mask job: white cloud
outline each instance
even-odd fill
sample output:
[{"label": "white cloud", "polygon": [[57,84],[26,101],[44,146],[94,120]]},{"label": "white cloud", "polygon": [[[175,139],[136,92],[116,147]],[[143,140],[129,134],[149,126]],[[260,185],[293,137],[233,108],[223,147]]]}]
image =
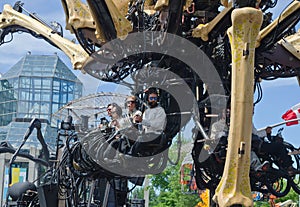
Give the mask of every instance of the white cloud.
[{"label": "white cloud", "polygon": [[57,53],[58,55],[63,61],[67,66],[71,68],[71,62],[67,56],[61,51],[57,48],[49,44],[49,43],[42,39],[37,39],[26,33],[21,33],[23,34],[14,34],[12,42],[7,43],[0,46],[0,54],[1,58],[0,65],[0,71],[3,72],[7,71],[9,69],[23,57],[29,52],[31,52],[31,54],[51,55],[52,54]]},{"label": "white cloud", "polygon": [[[27,33],[14,33],[12,41],[8,43],[4,44],[0,46],[0,55],[1,59],[0,64],[0,72],[4,73],[25,55],[29,51],[33,54],[49,55],[52,54],[57,53],[58,55],[68,67],[73,68],[69,59],[62,51],[46,42],[45,40],[35,38]],[[49,24],[53,21],[60,23],[64,29],[65,27],[65,15],[63,9],[62,4],[60,0],[53,0],[49,1],[43,0],[23,0],[25,10],[23,10],[23,13],[26,14],[26,12],[32,13],[36,13],[40,18]],[[10,4],[12,7],[15,2],[7,0],[0,2],[0,11],[2,11],[4,4]],[[70,32],[64,30],[64,38],[65,37],[70,40],[74,38],[74,35],[71,35]],[[8,42],[11,38],[10,33],[6,38]]]}]

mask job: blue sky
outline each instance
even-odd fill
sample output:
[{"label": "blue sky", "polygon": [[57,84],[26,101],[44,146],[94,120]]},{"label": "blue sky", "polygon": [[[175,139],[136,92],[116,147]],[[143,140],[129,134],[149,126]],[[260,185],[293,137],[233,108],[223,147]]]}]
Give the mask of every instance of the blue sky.
[{"label": "blue sky", "polygon": [[[280,79],[272,81],[262,81],[263,93],[263,100],[255,107],[254,122],[257,128],[260,128],[277,123],[282,121],[281,115],[291,107],[300,102],[300,88],[296,78],[291,78],[287,79]],[[68,57],[58,49],[50,45],[46,42],[40,39],[36,39],[27,34],[15,34],[12,42],[0,46],[0,73],[4,73],[25,55],[29,51],[33,54],[43,54],[47,55],[57,53],[64,63],[71,68],[71,63]],[[41,17],[47,22],[56,21],[62,24],[63,28],[65,25],[65,18],[62,6],[60,0],[23,0],[24,6],[28,11],[37,13]],[[117,87],[113,87],[109,84],[105,83],[100,83],[100,81],[87,75],[82,74],[78,71],[73,71],[83,82],[85,86],[85,94],[98,92],[100,84],[100,91],[113,91],[118,90]],[[293,126],[285,127],[283,134],[286,140],[294,144],[298,147],[300,143],[300,125],[295,125]],[[290,1],[278,1],[276,8],[272,10],[274,13],[274,18],[278,16],[280,12]],[[15,1],[5,0],[1,0],[0,5],[0,11],[3,11],[3,4],[14,4]],[[64,36],[69,39],[74,39],[74,36],[65,31]],[[273,131],[274,132],[278,131],[276,127]]]}]

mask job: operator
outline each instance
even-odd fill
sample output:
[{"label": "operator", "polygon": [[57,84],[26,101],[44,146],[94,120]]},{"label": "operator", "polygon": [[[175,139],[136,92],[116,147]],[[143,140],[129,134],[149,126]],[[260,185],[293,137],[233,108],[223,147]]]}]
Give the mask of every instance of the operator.
[{"label": "operator", "polygon": [[[226,137],[228,136],[229,126],[228,120],[225,119],[228,118],[229,120],[230,113],[230,109],[223,109],[220,115],[219,114],[220,119],[212,124],[210,138],[213,139],[219,139],[222,137]],[[269,162],[267,161],[261,163],[259,159],[254,151],[251,151],[251,163],[250,165],[251,169],[255,170],[255,171],[267,169],[269,165]]]},{"label": "operator", "polygon": [[[264,152],[268,153],[277,157],[279,161],[281,166],[290,174],[288,175],[293,175],[299,173],[292,165],[293,163],[291,156],[288,155],[288,152],[283,144],[284,143],[279,141],[271,142],[267,142],[263,139],[266,137],[271,137],[272,128],[268,127],[264,130],[259,130],[258,132],[253,123],[252,132],[252,147],[258,151],[258,153],[263,152]],[[254,113],[254,108],[253,110],[253,115]]]},{"label": "operator", "polygon": [[[127,110],[127,111],[123,119],[122,120],[122,125],[124,125],[124,129],[126,127],[135,126],[137,129],[138,127],[138,125],[137,125],[139,122],[136,117],[140,117],[142,116],[142,112],[141,111],[137,109],[137,100],[135,96],[128,96],[126,99],[125,106]],[[141,120],[141,119],[142,118],[138,119]]]},{"label": "operator", "polygon": [[[122,109],[118,104],[114,103],[111,103],[107,105],[107,116],[111,118],[111,119],[107,126],[108,128],[112,128],[118,130],[121,126],[120,127],[122,115]],[[101,129],[106,126],[102,123],[97,126]]]},{"label": "operator", "polygon": [[[113,107],[113,104],[115,103],[109,103],[107,106],[106,112],[107,110],[107,115],[110,119],[112,116],[111,111]],[[98,127],[101,128],[105,127],[105,124],[101,123],[100,123]],[[107,121],[105,117],[104,119]]]},{"label": "operator", "polygon": [[134,96],[128,96],[126,99],[127,117],[129,117],[132,123],[134,123],[137,121],[134,119],[132,119],[136,116],[142,116],[142,112],[137,109],[137,98]]},{"label": "operator", "polygon": [[142,123],[144,131],[147,133],[161,134],[163,132],[166,125],[166,115],[165,111],[158,103],[158,94],[156,90],[157,89],[151,88],[147,90],[148,96],[148,102],[149,108],[147,108],[144,112],[142,117],[140,116],[135,116],[134,119],[135,122]]},{"label": "operator", "polygon": [[[149,143],[154,144],[160,143],[161,139],[163,139],[163,132],[166,125],[166,115],[165,111],[158,103],[158,94],[156,89],[152,88],[151,88],[146,91],[148,95],[148,99],[147,97],[149,107],[144,112],[142,117],[140,116],[135,116],[134,119],[135,122],[142,123],[144,133],[140,136],[133,146],[132,149],[131,153],[133,154],[137,154],[143,152],[147,152],[148,147],[147,149]],[[165,146],[161,146],[162,148]]]},{"label": "operator", "polygon": [[108,123],[108,127],[113,128],[115,128],[117,130],[121,128],[122,109],[118,104],[114,103],[112,103],[111,106],[112,106],[110,114],[111,114],[111,120],[109,124]]}]

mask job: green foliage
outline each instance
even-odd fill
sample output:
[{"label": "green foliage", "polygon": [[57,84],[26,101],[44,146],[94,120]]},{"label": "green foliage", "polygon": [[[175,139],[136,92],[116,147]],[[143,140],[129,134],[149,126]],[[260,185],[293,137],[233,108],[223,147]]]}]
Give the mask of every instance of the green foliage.
[{"label": "green foliage", "polygon": [[196,206],[196,205],[200,200],[198,194],[185,194],[181,192],[180,178],[179,165],[175,166],[170,166],[161,174],[152,176],[151,180],[152,186],[153,184],[152,188],[156,189],[160,189],[157,192],[157,196],[155,197],[150,198],[150,206],[153,207],[165,207],[169,206],[176,207]]},{"label": "green foliage", "polygon": [[270,207],[270,203],[266,201],[256,201],[258,202],[254,202],[254,207]]},{"label": "green foliage", "polygon": [[[149,188],[150,194],[150,202],[149,206],[152,207],[192,207],[196,206],[200,199],[198,194],[188,194],[181,192],[180,175],[180,168],[182,160],[184,156],[181,155],[180,159],[177,165],[171,165],[167,166],[163,172],[159,174],[150,176],[150,184]],[[176,161],[178,157],[178,144],[175,139],[169,151],[169,156],[171,160]],[[133,191],[132,196],[134,198],[143,198],[143,194],[144,188],[137,188]],[[186,140],[184,140],[183,144],[187,143],[188,144]],[[185,153],[191,153],[190,151]]]},{"label": "green foliage", "polygon": [[144,188],[142,187],[136,187],[133,191],[130,196],[130,199],[143,199],[144,197]]},{"label": "green foliage", "polygon": [[[291,190],[287,195],[281,198],[277,198],[275,199],[275,203],[283,202],[288,200],[292,200],[293,202],[297,203],[297,207],[298,206],[299,200],[299,195],[293,190]],[[254,207],[269,207],[270,205],[270,203],[269,202],[265,200],[266,201],[258,201],[254,202]]]},{"label": "green foliage", "polygon": [[[197,194],[186,194],[181,192],[180,175],[180,168],[183,157],[182,156],[178,164],[174,166],[170,165],[161,173],[157,175],[150,176],[150,184],[149,188],[150,194],[150,207],[195,207],[200,200],[199,195]],[[288,195],[282,198],[275,199],[275,203],[282,202],[290,199],[298,204],[299,195],[295,191],[291,190]],[[169,153],[169,157],[173,160],[177,160],[177,144],[173,143]],[[254,207],[268,207],[271,205],[266,198],[264,201],[258,201],[254,202]],[[136,198],[143,198],[143,189],[141,189],[136,191]],[[185,153],[190,153],[189,151]]]},{"label": "green foliage", "polygon": [[[144,187],[136,187],[133,191],[129,197],[131,199],[144,199]],[[150,195],[149,197],[151,198],[156,196],[154,189],[154,188],[149,187],[148,190],[149,188],[149,195]]]},{"label": "green foliage", "polygon": [[293,202],[297,202],[298,204],[299,199],[299,195],[293,190],[291,190],[285,197],[276,199],[276,202],[283,202],[287,200],[292,200]]},{"label": "green foliage", "polygon": [[[151,176],[151,188],[153,188],[156,193],[156,197],[150,197],[150,206],[153,207],[169,207],[167,206],[174,207],[191,207],[196,206],[200,199],[198,194],[186,194],[181,191],[180,176],[180,168],[183,157],[180,157],[179,163],[176,165],[169,165],[161,174]],[[169,152],[169,157],[173,160],[177,160],[177,144],[174,142]],[[189,153],[191,152],[186,152]]]}]

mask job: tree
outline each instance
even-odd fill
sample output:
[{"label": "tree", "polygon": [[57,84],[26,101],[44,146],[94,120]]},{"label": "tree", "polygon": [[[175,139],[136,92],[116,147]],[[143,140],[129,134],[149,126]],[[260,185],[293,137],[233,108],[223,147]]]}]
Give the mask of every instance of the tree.
[{"label": "tree", "polygon": [[[197,203],[201,200],[198,194],[189,194],[181,192],[180,175],[180,167],[184,156],[181,156],[179,162],[175,165],[168,165],[162,173],[155,175],[150,176],[150,184],[149,188],[150,194],[150,202],[149,206],[152,207],[192,207],[197,205]],[[177,160],[178,152],[178,145],[182,145],[174,142],[169,150],[169,157],[173,160]],[[142,199],[143,197],[144,187],[134,189],[131,195],[132,198],[137,198]],[[180,153],[183,155],[187,153],[191,153],[189,149],[185,152]],[[183,146],[185,142],[188,146],[191,144],[186,142],[188,141],[184,141]],[[186,148],[184,145],[182,148]]]},{"label": "tree", "polygon": [[179,181],[180,179],[180,173],[179,169],[180,167],[181,166],[178,165],[174,166],[168,166],[166,170],[161,174],[152,176],[151,179],[152,187],[157,190],[154,191],[157,192],[157,196],[155,197],[150,198],[150,206],[153,207],[165,207],[170,206],[174,207],[175,206],[177,207],[196,206],[200,199],[198,194],[188,194],[181,192],[181,186]]},{"label": "tree", "polygon": [[299,202],[299,195],[292,189],[287,195],[281,198],[276,199],[276,202],[283,202],[290,199],[291,200],[294,202],[300,203]]},{"label": "tree", "polygon": [[[275,203],[283,202],[288,200],[292,200],[293,202],[297,203],[298,206],[299,200],[299,195],[293,190],[292,190],[285,196],[280,198],[276,198],[275,201]],[[270,204],[268,200],[264,200],[262,201],[258,201],[254,202],[254,207],[269,207],[270,205]]]},{"label": "tree", "polygon": [[[181,192],[180,175],[180,168],[183,158],[182,156],[177,165],[168,165],[166,169],[160,174],[151,176],[151,188],[153,188],[156,195],[155,197],[150,197],[150,207],[165,207],[169,206],[184,207],[188,206],[189,207],[196,206],[200,199],[198,194],[189,194]],[[169,151],[169,156],[173,160],[177,160],[177,150],[178,144],[173,144]],[[181,154],[191,153],[188,151]],[[191,143],[186,143],[189,144]]]}]

